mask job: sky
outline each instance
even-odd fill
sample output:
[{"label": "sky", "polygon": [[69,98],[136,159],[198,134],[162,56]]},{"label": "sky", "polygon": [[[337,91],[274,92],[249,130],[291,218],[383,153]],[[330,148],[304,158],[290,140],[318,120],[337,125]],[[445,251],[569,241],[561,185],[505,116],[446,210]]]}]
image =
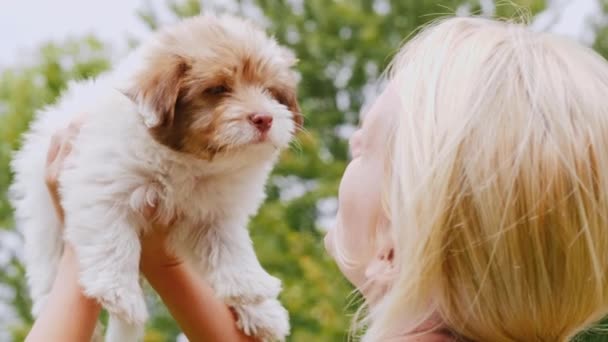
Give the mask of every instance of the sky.
[{"label": "sky", "polygon": [[[126,34],[138,37],[145,37],[149,32],[136,14],[136,10],[149,3],[165,16],[169,15],[164,4],[164,0],[6,0],[0,0],[0,68],[28,62],[32,51],[46,41],[60,41],[70,36],[77,37],[92,33],[98,36],[103,41],[111,44],[113,50],[119,53],[126,50]],[[589,15],[595,15],[600,12],[597,0],[549,0],[550,10],[539,16],[535,26],[541,28],[549,22],[553,23],[551,30],[561,34],[569,35],[588,43],[593,39],[592,33],[585,24]]]},{"label": "sky", "polygon": [[532,27],[539,29],[547,29],[554,33],[569,36],[589,45],[593,43],[594,37],[594,29],[592,24],[603,20],[602,15],[602,11],[598,0],[548,0],[549,5],[547,10],[536,17]]},{"label": "sky", "polygon": [[0,67],[11,66],[27,60],[28,55],[44,42],[51,41],[61,41],[69,37],[79,37],[92,33],[99,37],[102,41],[111,43],[114,49],[118,51],[126,49],[126,38],[127,34],[137,37],[144,37],[148,32],[147,28],[137,16],[135,11],[149,2],[156,8],[165,9],[163,0],[0,0]]}]

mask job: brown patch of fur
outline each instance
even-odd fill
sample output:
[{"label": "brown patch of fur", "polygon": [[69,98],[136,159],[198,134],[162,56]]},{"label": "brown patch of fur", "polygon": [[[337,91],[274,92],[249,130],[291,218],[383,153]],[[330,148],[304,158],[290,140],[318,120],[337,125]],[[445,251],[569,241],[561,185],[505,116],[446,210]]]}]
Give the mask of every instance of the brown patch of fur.
[{"label": "brown patch of fur", "polygon": [[[204,159],[211,160],[217,152],[221,151],[221,147],[216,144],[216,135],[221,115],[221,104],[223,96],[204,95],[191,99],[182,99],[178,102],[177,111],[180,123],[169,130],[176,141],[179,141],[177,150],[194,154]],[[207,112],[206,117],[201,116],[201,112]]]},{"label": "brown patch of fur", "polygon": [[159,126],[170,126],[174,120],[175,112],[175,107],[183,78],[188,68],[188,64],[181,57],[173,55],[160,55],[150,62],[147,72],[139,74],[136,80],[136,86],[131,89],[127,90],[125,94],[134,101],[138,100],[143,101],[153,110],[159,115]]},{"label": "brown patch of fur", "polygon": [[284,87],[278,88],[270,89],[272,96],[280,103],[286,106],[293,114],[293,118],[297,128],[302,127],[303,125],[303,116],[297,99],[297,95],[294,87]]}]

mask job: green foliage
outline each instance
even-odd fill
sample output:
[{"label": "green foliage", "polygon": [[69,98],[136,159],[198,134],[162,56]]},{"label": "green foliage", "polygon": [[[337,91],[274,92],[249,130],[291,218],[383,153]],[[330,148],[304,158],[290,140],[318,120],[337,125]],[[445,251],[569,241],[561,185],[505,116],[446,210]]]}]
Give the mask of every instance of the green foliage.
[{"label": "green foliage", "polygon": [[[596,25],[595,30],[596,28],[596,38],[592,47],[605,58],[608,58],[608,25],[603,24],[601,25]],[[608,0],[600,0],[600,3],[603,8],[604,13],[608,13]]]},{"label": "green foliage", "polygon": [[[341,341],[346,339],[349,321],[347,299],[352,290],[323,249],[322,239],[324,227],[318,226],[321,213],[317,206],[320,200],[336,196],[340,177],[348,160],[347,144],[340,132],[343,128],[358,124],[358,115],[392,56],[416,28],[440,16],[452,14],[463,5],[467,5],[470,11],[479,13],[481,6],[476,0],[338,0],[334,1],[318,0],[289,1],[285,0],[240,0],[237,7],[242,15],[253,5],[260,9],[267,20],[269,32],[295,52],[300,61],[297,67],[301,77],[299,96],[305,119],[305,131],[300,133],[292,148],[283,154],[268,185],[268,199],[250,225],[253,241],[261,261],[268,271],[285,281],[281,299],[290,312],[292,328],[291,341]],[[54,101],[69,80],[94,76],[109,67],[103,44],[89,36],[81,41],[71,41],[59,46],[49,44],[41,49],[38,65],[4,71],[0,76],[0,212],[0,228],[12,229],[13,222],[5,191],[11,180],[8,164],[12,150],[18,147],[20,134],[25,130],[35,110]],[[15,258],[8,268],[0,271],[0,283],[7,285],[15,291],[13,306],[24,325],[18,328],[18,336],[23,336],[31,320],[22,267]],[[152,315],[147,331],[146,341],[172,341],[180,330],[154,294],[149,299]],[[166,2],[176,18],[194,15],[209,5],[206,1],[187,0]],[[159,26],[158,15],[148,6],[137,13],[152,30]],[[305,190],[293,199],[285,196],[284,179],[300,184]],[[534,14],[545,8],[545,0],[522,0],[513,2],[526,7]],[[498,17],[511,17],[519,10],[512,4],[502,4],[495,9]],[[605,32],[603,28],[595,46],[600,51],[608,51]]]}]

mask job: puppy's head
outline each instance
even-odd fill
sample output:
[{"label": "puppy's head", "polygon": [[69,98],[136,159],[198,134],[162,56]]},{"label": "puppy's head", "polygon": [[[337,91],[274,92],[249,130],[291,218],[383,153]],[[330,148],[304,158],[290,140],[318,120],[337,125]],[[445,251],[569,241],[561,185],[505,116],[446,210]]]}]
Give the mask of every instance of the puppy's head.
[{"label": "puppy's head", "polygon": [[177,151],[193,154],[202,159],[211,159],[219,154],[228,155],[235,151],[241,151],[249,147],[263,145],[277,149],[287,146],[298,126],[303,124],[296,92],[296,77],[292,67],[297,61],[292,53],[281,46],[250,22],[230,16],[216,17],[207,15],[188,19],[159,33],[149,45],[143,47],[146,56],[145,65],[140,70],[126,93],[137,105],[153,137],[161,143]]}]

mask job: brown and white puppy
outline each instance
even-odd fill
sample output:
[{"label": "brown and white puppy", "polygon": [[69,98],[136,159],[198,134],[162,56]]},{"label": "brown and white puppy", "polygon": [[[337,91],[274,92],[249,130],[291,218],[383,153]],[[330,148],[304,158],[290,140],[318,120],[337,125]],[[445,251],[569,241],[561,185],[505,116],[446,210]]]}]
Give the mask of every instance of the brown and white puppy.
[{"label": "brown and white puppy", "polygon": [[[170,222],[169,247],[196,267],[217,293],[238,314],[238,324],[246,333],[264,340],[283,340],[289,331],[288,315],[277,299],[282,283],[264,270],[257,259],[246,227],[250,216],[255,214],[264,197],[264,185],[281,149],[288,145],[302,120],[296,97],[296,76],[293,70],[294,56],[250,22],[233,17],[206,15],[185,20],[158,32],[109,73],[96,79],[72,84],[56,104],[38,113],[20,151],[16,155],[12,164],[15,176],[12,192],[18,226],[25,235],[27,276],[34,303],[33,313],[38,314],[52,283],[64,238],[74,245],[81,267],[80,281],[86,294],[99,300],[112,316],[107,338],[112,341],[139,340],[147,314],[141,287],[138,281],[140,248],[139,237],[152,227],[141,215],[146,206],[156,206],[156,221]],[[43,181],[45,156],[52,134],[81,113],[88,113],[60,181],[66,219],[63,237]]]}]

